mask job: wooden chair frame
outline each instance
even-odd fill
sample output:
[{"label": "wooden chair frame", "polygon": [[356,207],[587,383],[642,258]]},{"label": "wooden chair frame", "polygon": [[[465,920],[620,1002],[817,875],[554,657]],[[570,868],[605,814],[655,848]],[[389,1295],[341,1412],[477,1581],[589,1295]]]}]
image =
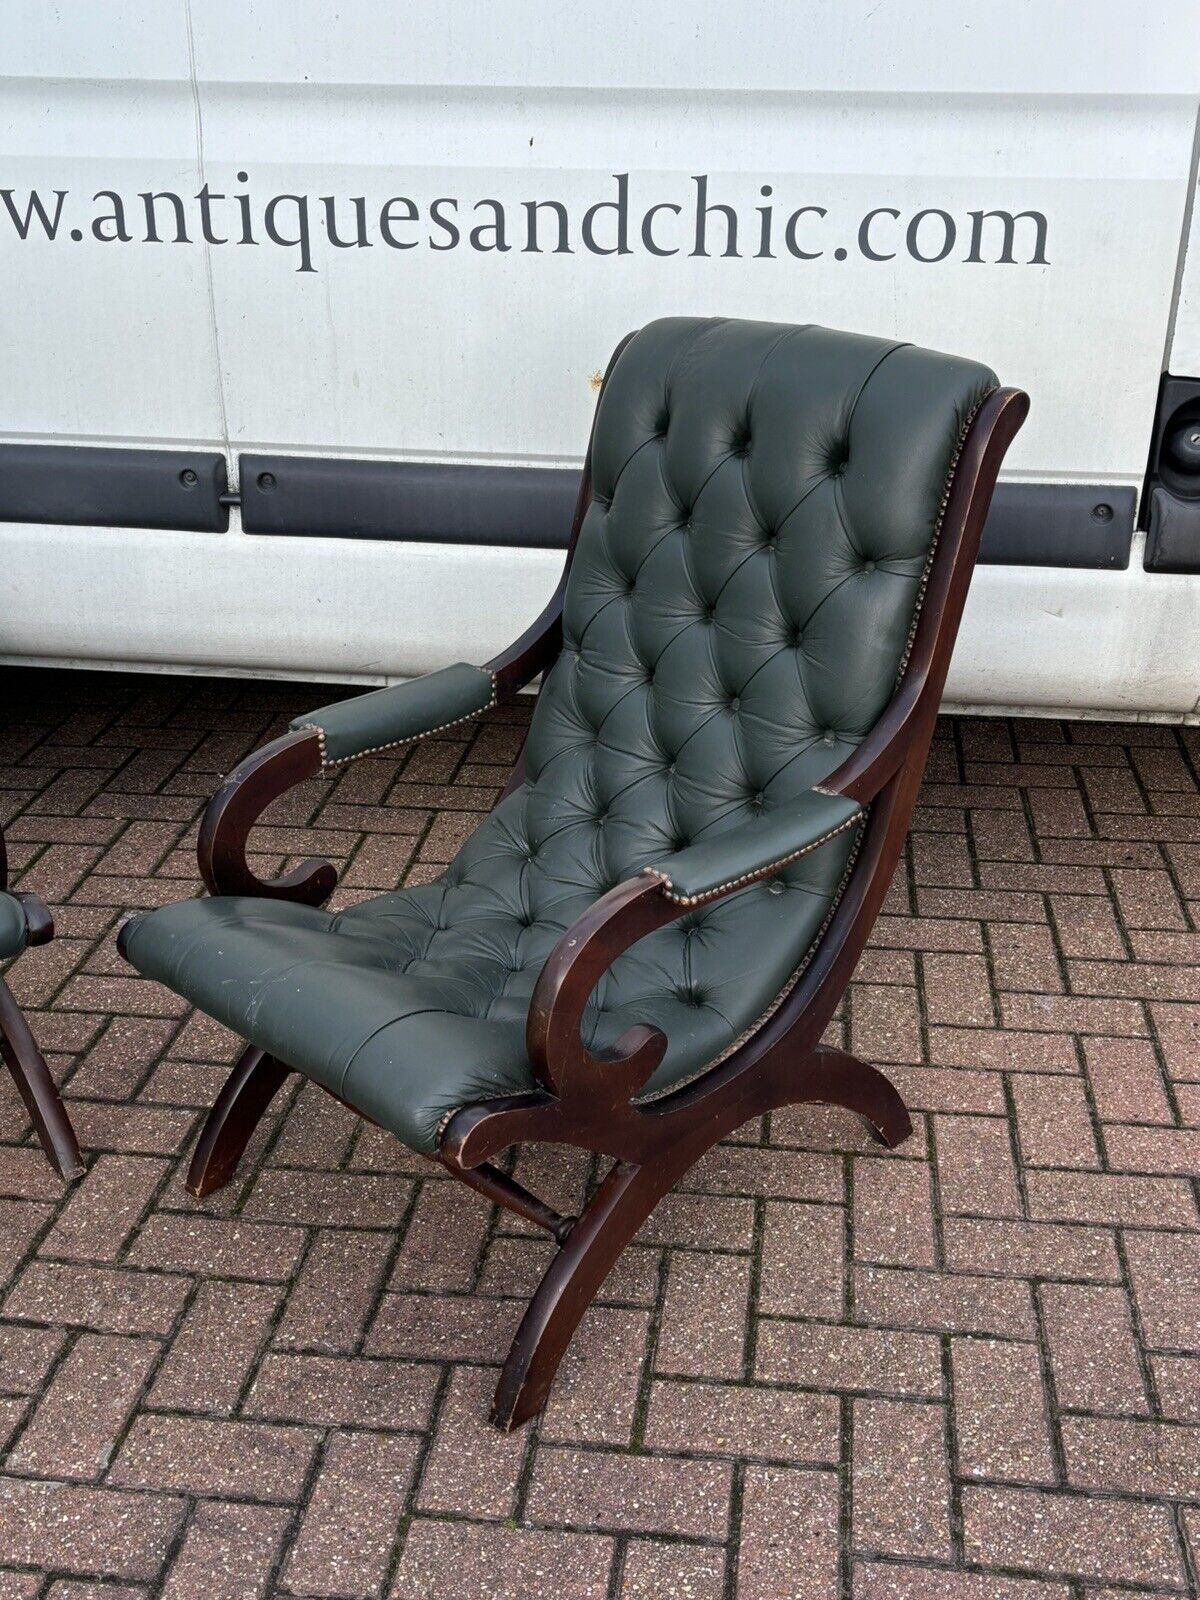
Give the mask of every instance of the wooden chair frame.
[{"label": "wooden chair frame", "polygon": [[[34,1126],[47,1161],[60,1177],[67,1181],[79,1176],[84,1168],[77,1140],[51,1073],[22,1012],[6,982],[0,978],[0,1053],[12,1076]],[[21,892],[12,895],[21,904],[27,929],[26,947],[48,943],[54,936],[54,922],[48,909],[37,895]],[[0,891],[7,891],[8,873],[6,844],[0,831]]]},{"label": "wooden chair frame", "polygon": [[[997,389],[984,399],[963,433],[948,480],[910,652],[893,699],[867,738],[821,785],[869,808],[856,860],[811,959],[765,1020],[698,1079],[643,1106],[631,1100],[664,1056],[666,1037],[655,1027],[635,1025],[606,1054],[592,1055],[581,1041],[584,1005],[601,974],[630,944],[686,913],[653,876],[631,877],[600,898],[559,940],[540,974],[527,1017],[527,1047],[539,1089],[524,1096],[476,1104],[456,1112],[443,1129],[436,1157],[449,1173],[487,1198],[550,1232],[559,1246],[521,1322],[499,1380],[491,1420],[507,1431],[541,1410],[570,1337],[615,1261],[662,1197],[707,1150],[748,1120],[778,1107],[823,1100],[861,1113],[881,1143],[894,1147],[912,1131],[902,1096],[875,1067],[820,1042],[868,937],[904,845],[995,480],[1005,451],[1026,416],[1029,398],[1015,389]],[[223,783],[204,815],[198,847],[200,873],[212,894],[274,896],[316,905],[328,898],[337,877],[329,863],[311,859],[273,882],[257,878],[245,856],[251,827],[274,798],[323,770],[318,734],[305,729],[288,734],[249,756]],[[187,1183],[201,1197],[230,1179],[257,1123],[291,1069],[252,1046],[238,1060],[201,1133]],[[578,1217],[564,1217],[497,1168],[491,1159],[511,1145],[531,1141],[570,1144],[614,1160]],[[563,576],[543,614],[510,648],[487,664],[503,702],[552,665],[560,650],[566,577],[592,489],[588,447]],[[523,755],[505,792],[522,782]]]}]

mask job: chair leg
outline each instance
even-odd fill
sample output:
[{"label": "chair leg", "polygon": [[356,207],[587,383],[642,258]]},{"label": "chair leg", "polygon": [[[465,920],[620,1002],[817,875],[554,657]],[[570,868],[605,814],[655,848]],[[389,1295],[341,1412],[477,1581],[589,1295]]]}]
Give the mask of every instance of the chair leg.
[{"label": "chair leg", "polygon": [[248,1046],[238,1060],[222,1088],[200,1134],[186,1180],[186,1188],[199,1199],[225,1185],[231,1179],[259,1121],[291,1070],[256,1047]]},{"label": "chair leg", "polygon": [[865,1119],[873,1138],[889,1148],[894,1148],[912,1134],[912,1124],[904,1099],[883,1073],[873,1066],[842,1050],[822,1045],[815,1049],[809,1063],[813,1087],[804,1093],[796,1103],[818,1100],[842,1106],[859,1114]]},{"label": "chair leg", "polygon": [[490,1421],[506,1433],[523,1424],[543,1408],[564,1352],[581,1319],[620,1254],[679,1174],[675,1163],[669,1160],[640,1167],[620,1161],[613,1166],[571,1229],[531,1299],[508,1354],[493,1401]]},{"label": "chair leg", "polygon": [[26,1106],[47,1159],[57,1174],[67,1180],[78,1177],[84,1169],[77,1140],[56,1086],[24,1016],[6,984],[0,979],[0,1050]]},{"label": "chair leg", "polygon": [[[525,1423],[544,1406],[562,1357],[584,1313],[620,1255],[661,1198],[708,1147],[754,1113],[746,1104],[735,1104],[715,1115],[700,1137],[684,1138],[644,1165],[617,1161],[567,1234],[531,1300],[510,1348],[493,1400],[491,1421],[506,1432]],[[863,1115],[877,1140],[892,1148],[911,1134],[912,1125],[901,1095],[880,1071],[846,1052],[820,1045],[801,1064],[780,1062],[773,1089],[768,1090],[760,1109],[816,1101],[840,1105]]]}]

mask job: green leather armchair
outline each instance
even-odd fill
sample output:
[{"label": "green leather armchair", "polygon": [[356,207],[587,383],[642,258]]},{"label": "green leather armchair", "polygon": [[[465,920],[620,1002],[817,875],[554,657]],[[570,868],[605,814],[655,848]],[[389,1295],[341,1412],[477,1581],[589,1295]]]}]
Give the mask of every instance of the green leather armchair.
[{"label": "green leather armchair", "polygon": [[[0,979],[0,1050],[24,1102],[48,1162],[57,1174],[67,1180],[82,1174],[83,1164],[76,1138],[56,1086],[24,1016],[4,979]],[[28,946],[46,943],[53,937],[54,925],[48,909],[36,895],[7,891],[7,851],[0,831],[0,961],[10,962]]]},{"label": "green leather armchair", "polygon": [[[903,344],[817,328],[677,317],[649,324],[617,349],[598,403],[563,579],[544,614],[509,651],[482,667],[463,665],[314,712],[240,766],[212,800],[200,833],[200,868],[211,897],[151,911],[122,930],[124,956],[249,1041],[202,1133],[188,1182],[201,1195],[230,1177],[264,1108],[289,1072],[298,1070],[496,1202],[548,1229],[561,1245],[519,1328],[498,1388],[492,1418],[510,1428],[541,1408],[570,1335],[615,1259],[660,1198],[706,1149],[748,1119],[776,1106],[820,1099],[855,1108],[889,1145],[911,1131],[901,1096],[874,1067],[819,1042],[861,951],[903,845],[996,472],[1029,402],[977,364]],[[439,878],[330,914],[333,869],[315,859],[268,883],[248,866],[245,844],[256,816],[288,786],[359,755],[394,748],[507,700],[540,672],[543,681],[522,757],[499,805]],[[613,1158],[579,1218],[561,1216],[492,1164],[508,1145],[563,1141]]]}]

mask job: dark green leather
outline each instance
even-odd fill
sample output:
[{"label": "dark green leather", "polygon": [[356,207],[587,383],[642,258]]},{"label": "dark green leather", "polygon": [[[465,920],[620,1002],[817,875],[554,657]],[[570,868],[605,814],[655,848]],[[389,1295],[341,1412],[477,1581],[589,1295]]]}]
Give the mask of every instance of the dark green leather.
[{"label": "dark green leather", "polygon": [[646,870],[660,878],[668,897],[682,904],[691,905],[740,888],[779,871],[861,820],[863,812],[857,801],[811,789],[777,811],[763,815],[734,829],[704,836],[684,850],[652,862]]},{"label": "dark green leather", "polygon": [[16,955],[24,949],[28,938],[28,931],[25,912],[19,900],[9,892],[0,891],[0,961]]},{"label": "dark green leather", "polygon": [[[903,662],[953,457],[969,416],[997,380],[984,367],[920,349],[826,330],[724,320],[668,319],[643,328],[618,358],[601,399],[594,441],[594,498],[581,530],[565,599],[563,653],[547,675],[533,716],[524,784],[499,805],[437,882],[384,895],[337,915],[280,901],[215,898],[152,911],[126,930],[125,950],[135,965],[391,1128],[415,1150],[433,1149],[445,1118],[465,1103],[535,1087],[524,1044],[525,1014],[540,968],[559,936],[602,892],[652,864],[683,863],[684,882],[725,881],[769,857],[814,800],[808,792],[857,746],[888,703]],[[621,955],[596,987],[584,1025],[591,1046],[610,1044],[635,1021],[663,1027],[670,1046],[645,1093],[660,1094],[700,1071],[770,1007],[818,935],[847,868],[859,829],[849,826],[763,881],[692,910]]]},{"label": "dark green leather", "polygon": [[494,682],[491,673],[466,663],[458,663],[431,674],[326,706],[292,720],[292,730],[314,728],[320,733],[323,763],[334,764],[374,751],[390,748],[452,725],[487,709],[494,697]]}]

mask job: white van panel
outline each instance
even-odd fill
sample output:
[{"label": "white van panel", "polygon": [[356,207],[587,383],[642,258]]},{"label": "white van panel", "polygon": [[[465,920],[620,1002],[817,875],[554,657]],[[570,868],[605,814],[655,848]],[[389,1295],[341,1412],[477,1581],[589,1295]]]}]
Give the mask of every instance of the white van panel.
[{"label": "white van panel", "polygon": [[[0,0],[0,182],[17,196],[64,194],[60,236],[18,239],[0,211],[0,441],[205,447],[226,453],[233,482],[241,450],[548,465],[578,462],[594,405],[593,381],[620,335],[658,314],[709,313],[824,322],[974,355],[1032,393],[1032,413],[1007,463],[1015,480],[1140,486],[1168,339],[1172,371],[1200,373],[1200,250],[1178,276],[1194,162],[1200,78],[1192,0],[1133,9],[1123,0],[1008,0],[1004,6],[963,7],[959,0],[816,0],[730,12],[712,0],[552,12],[533,0],[462,0],[390,9],[373,0],[180,3]],[[497,649],[535,614],[560,567],[557,553],[246,536],[235,511],[227,535],[0,524],[0,657],[384,679]],[[950,686],[961,702],[1184,715],[1200,704],[1196,579],[1143,573],[1137,539],[1128,572],[986,567],[977,575]],[[431,249],[430,205],[457,197],[464,234],[479,200],[502,204],[511,234],[509,251]],[[581,247],[581,217],[628,176],[632,253],[602,256]],[[712,220],[709,256],[689,254],[697,174],[708,175],[708,203],[737,209],[740,256],[724,257],[721,219]],[[524,201],[566,206],[572,254],[523,249]],[[305,196],[312,252],[262,237],[266,202]],[[224,197],[220,233],[234,235],[244,193],[256,243],[204,243],[194,207],[200,185]],[[146,240],[141,196],[168,194],[186,204],[186,242]],[[369,245],[338,249],[317,226],[323,195],[352,234],[352,200],[363,197]],[[107,243],[93,234],[96,194],[121,195],[131,240]],[[395,196],[417,211],[401,250],[383,239],[379,212]],[[642,214],[659,202],[686,208],[657,214],[658,238],[681,252],[658,257],[642,246]],[[767,198],[773,209],[772,259],[752,248]],[[911,224],[923,254],[954,233],[943,260],[915,260],[905,238]],[[787,216],[805,206],[795,236],[805,259],[780,246]],[[1001,260],[1003,225],[992,212],[1016,216],[1011,260]],[[170,201],[155,203],[170,237]]]},{"label": "white van panel", "polygon": [[[172,660],[191,668],[375,683],[415,675],[459,658],[480,662],[503,648],[545,605],[562,570],[561,552],[420,544],[407,547],[403,569],[388,546],[373,542],[173,534],[173,560],[164,563],[158,535],[153,532],[17,525],[8,534],[0,577],[0,659],[147,668]],[[988,566],[977,569],[946,692],[949,706],[1019,706],[1032,711],[1079,711],[1196,720],[1200,627],[1200,576],[1145,574],[1137,560],[1126,573]],[[49,562],[69,576],[68,604],[48,619],[32,618],[21,600],[41,578]],[[203,645],[178,662],[178,628],[198,608],[204,613]],[[129,615],[139,619],[135,634],[125,624]]]}]

